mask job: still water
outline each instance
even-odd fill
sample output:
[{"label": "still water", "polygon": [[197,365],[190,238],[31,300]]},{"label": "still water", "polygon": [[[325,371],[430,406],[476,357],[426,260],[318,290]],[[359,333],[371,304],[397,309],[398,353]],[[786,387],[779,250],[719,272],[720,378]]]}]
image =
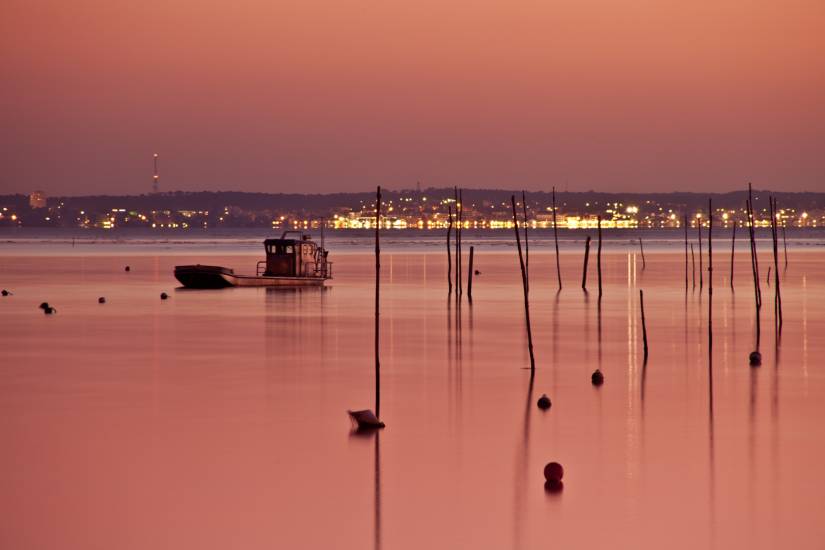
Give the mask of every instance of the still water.
[{"label": "still water", "polygon": [[[530,383],[520,272],[514,250],[476,250],[472,305],[447,297],[445,253],[391,251],[382,256],[381,350],[383,431],[366,436],[352,432],[346,409],[373,408],[373,257],[355,252],[334,257],[336,278],[324,289],[285,290],[235,289],[194,291],[178,289],[171,270],[176,263],[210,263],[252,272],[258,254],[120,252],[54,249],[21,255],[14,246],[0,249],[0,285],[14,294],[0,299],[0,519],[0,547],[17,549],[274,548],[822,548],[825,543],[825,422],[825,253],[793,248],[782,278],[784,325],[780,339],[773,329],[773,283],[766,287],[767,253],[763,255],[762,367],[748,367],[747,355],[755,346],[753,290],[749,258],[740,253],[735,268],[735,291],[730,290],[730,258],[720,242],[714,263],[712,366],[708,354],[708,286],[685,289],[684,256],[678,252],[650,251],[644,268],[636,250],[614,250],[604,253],[604,297],[598,300],[594,253],[586,293],[581,290],[582,253],[562,253],[563,290],[558,294],[553,254],[540,252],[530,256],[531,310],[537,369]],[[546,492],[542,471],[548,460],[565,465],[564,490]],[[644,289],[650,359],[644,366],[638,289]],[[44,300],[56,306],[58,315],[45,316],[37,307]],[[589,376],[600,367],[606,384],[594,389]],[[534,403],[545,392],[553,408],[541,412]]]}]

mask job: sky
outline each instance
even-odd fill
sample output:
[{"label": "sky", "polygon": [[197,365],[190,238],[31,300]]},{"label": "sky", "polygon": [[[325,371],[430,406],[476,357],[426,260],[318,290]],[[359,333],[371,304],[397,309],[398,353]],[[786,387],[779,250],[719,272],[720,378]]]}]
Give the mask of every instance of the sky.
[{"label": "sky", "polygon": [[152,191],[152,154],[160,154],[160,190],[227,190],[318,193],[368,190],[379,184],[392,189],[435,186],[616,191],[722,191],[743,188],[749,180],[760,189],[825,191],[825,3],[821,0],[720,0],[693,2],[669,0],[362,0],[145,0],[3,0],[0,33],[0,193],[43,191],[50,195],[133,194]]}]

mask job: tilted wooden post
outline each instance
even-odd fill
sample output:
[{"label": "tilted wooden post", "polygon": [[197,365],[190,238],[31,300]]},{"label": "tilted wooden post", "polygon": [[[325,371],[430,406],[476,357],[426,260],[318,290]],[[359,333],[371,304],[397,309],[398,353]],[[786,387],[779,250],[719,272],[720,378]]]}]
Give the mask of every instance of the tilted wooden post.
[{"label": "tilted wooden post", "polygon": [[518,218],[516,209],[515,196],[511,194],[511,199],[513,214],[514,228],[517,242],[518,254],[522,277],[524,301],[526,323],[528,339],[528,348],[530,359],[531,380],[535,372],[535,364],[532,337],[529,308],[529,287],[525,265],[522,253],[520,232],[518,225]]}]

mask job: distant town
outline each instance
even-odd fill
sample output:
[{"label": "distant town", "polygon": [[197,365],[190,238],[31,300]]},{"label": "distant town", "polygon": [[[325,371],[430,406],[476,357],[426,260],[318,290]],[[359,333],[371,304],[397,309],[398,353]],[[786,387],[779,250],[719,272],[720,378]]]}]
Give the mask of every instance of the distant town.
[{"label": "distant town", "polygon": [[[143,228],[186,231],[225,227],[297,228],[360,229],[374,227],[375,192],[323,194],[275,194],[232,192],[170,192],[128,196],[101,196],[49,197],[40,190],[27,195],[0,195],[0,227],[62,227],[98,229]],[[717,194],[687,193],[659,193],[651,194],[584,192],[556,192],[554,211],[552,193],[546,191],[525,193],[529,225],[538,228],[557,227],[571,229],[596,227],[600,219],[603,228],[680,228],[686,221],[690,226],[707,225],[709,215],[721,227],[748,224],[745,206],[747,190]],[[450,222],[450,213],[461,207],[461,223],[464,228],[512,228],[513,219],[510,190],[463,189],[458,197],[455,189],[430,188],[407,190],[383,190],[382,223],[389,229],[445,229]],[[825,227],[825,193],[804,192],[794,193],[754,190],[755,226],[769,226],[768,195],[777,197],[781,223],[788,227]],[[516,194],[519,218],[523,216],[522,193]],[[708,197],[713,200],[713,212],[708,212]]]}]

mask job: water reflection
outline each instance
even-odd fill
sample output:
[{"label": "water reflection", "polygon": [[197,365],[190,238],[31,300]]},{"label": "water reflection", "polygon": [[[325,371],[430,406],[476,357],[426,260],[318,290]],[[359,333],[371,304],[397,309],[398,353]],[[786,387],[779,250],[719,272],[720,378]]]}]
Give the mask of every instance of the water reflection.
[{"label": "water reflection", "polygon": [[362,429],[356,428],[350,431],[350,440],[357,442],[359,441],[368,442],[371,438],[373,442],[373,546],[374,550],[381,550],[383,541],[382,522],[382,488],[381,477],[382,467],[380,453],[380,431],[371,429]]}]

